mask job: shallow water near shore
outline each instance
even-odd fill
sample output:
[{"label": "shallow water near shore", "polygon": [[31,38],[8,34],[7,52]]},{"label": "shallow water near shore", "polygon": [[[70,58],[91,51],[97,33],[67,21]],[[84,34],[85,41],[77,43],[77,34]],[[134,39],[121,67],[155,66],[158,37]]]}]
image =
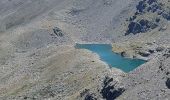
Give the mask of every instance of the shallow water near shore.
[{"label": "shallow water near shore", "polygon": [[129,72],[133,70],[142,64],[144,64],[146,61],[145,60],[137,59],[126,58],[121,56],[122,55],[117,54],[112,51],[112,46],[109,44],[77,44],[76,43],[75,48],[80,49],[87,49],[93,52],[98,54],[100,57],[102,61],[106,62],[109,66],[117,68],[125,72]]}]

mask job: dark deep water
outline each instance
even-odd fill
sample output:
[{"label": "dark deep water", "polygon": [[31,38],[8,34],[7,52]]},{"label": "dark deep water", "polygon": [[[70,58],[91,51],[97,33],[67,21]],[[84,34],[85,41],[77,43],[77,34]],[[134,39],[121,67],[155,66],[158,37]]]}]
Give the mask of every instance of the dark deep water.
[{"label": "dark deep water", "polygon": [[135,59],[125,58],[120,55],[113,52],[112,51],[112,46],[109,44],[76,44],[75,48],[80,49],[87,49],[93,52],[98,54],[100,56],[101,60],[102,60],[108,64],[109,66],[114,67],[120,69],[125,72],[128,72],[133,70],[142,64],[144,64],[146,61],[139,59]]}]

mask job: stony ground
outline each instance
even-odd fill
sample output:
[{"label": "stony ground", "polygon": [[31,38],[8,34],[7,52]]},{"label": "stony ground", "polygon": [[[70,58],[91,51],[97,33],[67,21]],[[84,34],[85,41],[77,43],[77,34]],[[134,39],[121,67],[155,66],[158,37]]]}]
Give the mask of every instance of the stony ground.
[{"label": "stony ground", "polygon": [[[85,0],[4,0],[0,2],[0,73],[0,99],[3,100],[60,100],[99,100],[103,99],[110,100],[116,99],[121,100],[168,100],[170,92],[169,62],[170,52],[169,50],[170,46],[170,30],[169,21],[170,19],[169,0],[163,0],[161,1],[155,0]],[[118,69],[110,68],[108,65],[101,61],[97,55],[87,50],[74,49],[74,45],[77,43],[112,43],[114,52],[122,53],[126,57],[145,59],[149,61],[130,73],[124,73]]]},{"label": "stony ground", "polygon": [[[122,72],[116,69],[110,70],[107,64],[103,63],[97,55],[93,53],[86,50],[76,50],[74,47],[75,42],[82,42],[85,35],[88,36],[86,33],[94,33],[96,27],[104,27],[97,23],[95,24],[100,26],[93,25],[91,21],[97,17],[103,19],[98,16],[100,16],[99,9],[103,9],[102,13],[103,12],[112,7],[104,7],[105,3],[108,5],[113,2],[100,0],[96,6],[96,0],[90,1],[92,0],[81,1],[83,0],[52,0],[48,1],[44,0],[6,0],[4,1],[0,1],[1,8],[0,21],[0,32],[1,30],[0,39],[0,99],[3,100],[44,100],[42,99],[67,100],[84,99],[93,92],[99,98],[101,98],[101,94],[97,92],[102,88],[102,82],[106,76],[114,76],[116,81],[119,81],[118,77],[120,76]],[[110,23],[111,17],[106,21],[106,25]],[[88,25],[95,26],[95,27],[91,29]],[[98,14],[92,14],[98,10]],[[81,24],[77,22],[81,22],[80,19],[83,19]],[[87,19],[93,15],[94,15],[91,19]],[[117,4],[122,5],[119,1]],[[95,20],[95,22],[99,22],[101,21]],[[106,27],[103,29],[98,31],[103,31]],[[113,15],[117,12],[115,11],[112,15]],[[108,15],[112,13],[107,12]],[[93,34],[95,38],[97,35]],[[79,15],[82,11],[83,13]],[[104,23],[104,21],[100,23]],[[88,26],[89,28],[85,28]],[[90,39],[88,40],[94,41]]]},{"label": "stony ground", "polygon": [[[65,99],[69,99],[74,100],[79,94],[82,91],[86,88],[90,88],[97,87],[98,84],[94,84],[103,81],[99,79],[110,73],[108,73],[107,65],[98,60],[99,58],[96,54],[92,54],[92,53],[85,50],[76,50],[72,47],[68,46],[62,46],[56,47],[52,46],[42,50],[38,50],[34,53],[32,55],[32,53],[20,56],[21,57],[17,59],[22,59],[21,63],[16,63],[20,65],[12,65],[16,67],[10,70],[8,69],[5,74],[4,73],[1,77],[1,81],[0,90],[1,99],[10,100],[12,99],[21,100],[25,98],[29,100],[30,99],[35,99],[40,100],[44,99],[53,98],[54,100]],[[24,67],[22,63],[24,63]],[[5,67],[8,65],[4,66]]]},{"label": "stony ground", "polygon": [[166,83],[169,77],[169,70],[170,62],[169,64],[170,58],[170,53],[169,49],[167,50],[164,51],[164,52],[154,59],[152,59],[152,60],[133,71],[128,74],[128,76],[123,79],[122,84],[124,84],[127,91],[126,91],[118,98],[121,100],[132,100],[136,99],[141,100],[166,100],[170,99],[169,95],[170,93],[170,91]]}]

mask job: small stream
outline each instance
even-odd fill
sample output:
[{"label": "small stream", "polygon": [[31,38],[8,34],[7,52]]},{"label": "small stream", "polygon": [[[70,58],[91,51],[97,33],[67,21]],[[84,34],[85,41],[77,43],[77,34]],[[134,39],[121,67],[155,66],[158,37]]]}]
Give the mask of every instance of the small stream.
[{"label": "small stream", "polygon": [[100,57],[102,61],[106,62],[109,66],[114,67],[120,69],[125,72],[129,72],[133,70],[142,64],[144,64],[146,61],[145,60],[137,59],[126,58],[121,56],[122,55],[117,54],[112,51],[112,46],[109,44],[76,44],[75,48],[80,49],[87,49],[95,53],[97,53]]}]

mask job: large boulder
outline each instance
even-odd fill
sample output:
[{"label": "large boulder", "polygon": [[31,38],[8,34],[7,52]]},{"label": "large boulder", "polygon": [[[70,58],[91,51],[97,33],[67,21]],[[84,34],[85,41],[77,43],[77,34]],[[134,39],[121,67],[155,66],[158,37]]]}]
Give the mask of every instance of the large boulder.
[{"label": "large boulder", "polygon": [[102,97],[107,100],[113,100],[120,96],[125,90],[124,88],[117,88],[116,89],[115,84],[110,84],[113,82],[113,78],[106,77],[104,81],[104,85],[101,91]]},{"label": "large boulder", "polygon": [[53,30],[54,34],[61,37],[63,36],[63,33],[61,29],[57,27],[56,26]]},{"label": "large boulder", "polygon": [[129,23],[127,32],[124,34],[127,35],[131,33],[135,34],[140,33],[144,33],[148,31],[148,30],[155,29],[158,25],[154,22],[149,21],[144,19],[142,19],[136,22],[133,21]]},{"label": "large boulder", "polygon": [[138,54],[144,57],[147,57],[151,54],[149,52],[145,51],[139,51],[139,53]]},{"label": "large boulder", "polygon": [[88,94],[86,95],[84,100],[97,100],[97,98],[93,95],[95,94]]},{"label": "large boulder", "polygon": [[125,35],[127,35],[131,33],[136,34],[141,32],[141,25],[138,23],[136,22],[132,22],[128,25],[128,29]]},{"label": "large boulder", "polygon": [[137,4],[136,8],[139,12],[143,12],[144,10],[147,6],[144,0],[142,1],[140,1],[138,5]]},{"label": "large boulder", "polygon": [[166,81],[166,85],[169,90],[170,88],[170,79],[169,77]]},{"label": "large boulder", "polygon": [[156,50],[158,52],[160,52],[164,50],[166,48],[162,47],[157,47]]},{"label": "large boulder", "polygon": [[129,55],[124,51],[120,53],[122,57],[127,57]]}]

